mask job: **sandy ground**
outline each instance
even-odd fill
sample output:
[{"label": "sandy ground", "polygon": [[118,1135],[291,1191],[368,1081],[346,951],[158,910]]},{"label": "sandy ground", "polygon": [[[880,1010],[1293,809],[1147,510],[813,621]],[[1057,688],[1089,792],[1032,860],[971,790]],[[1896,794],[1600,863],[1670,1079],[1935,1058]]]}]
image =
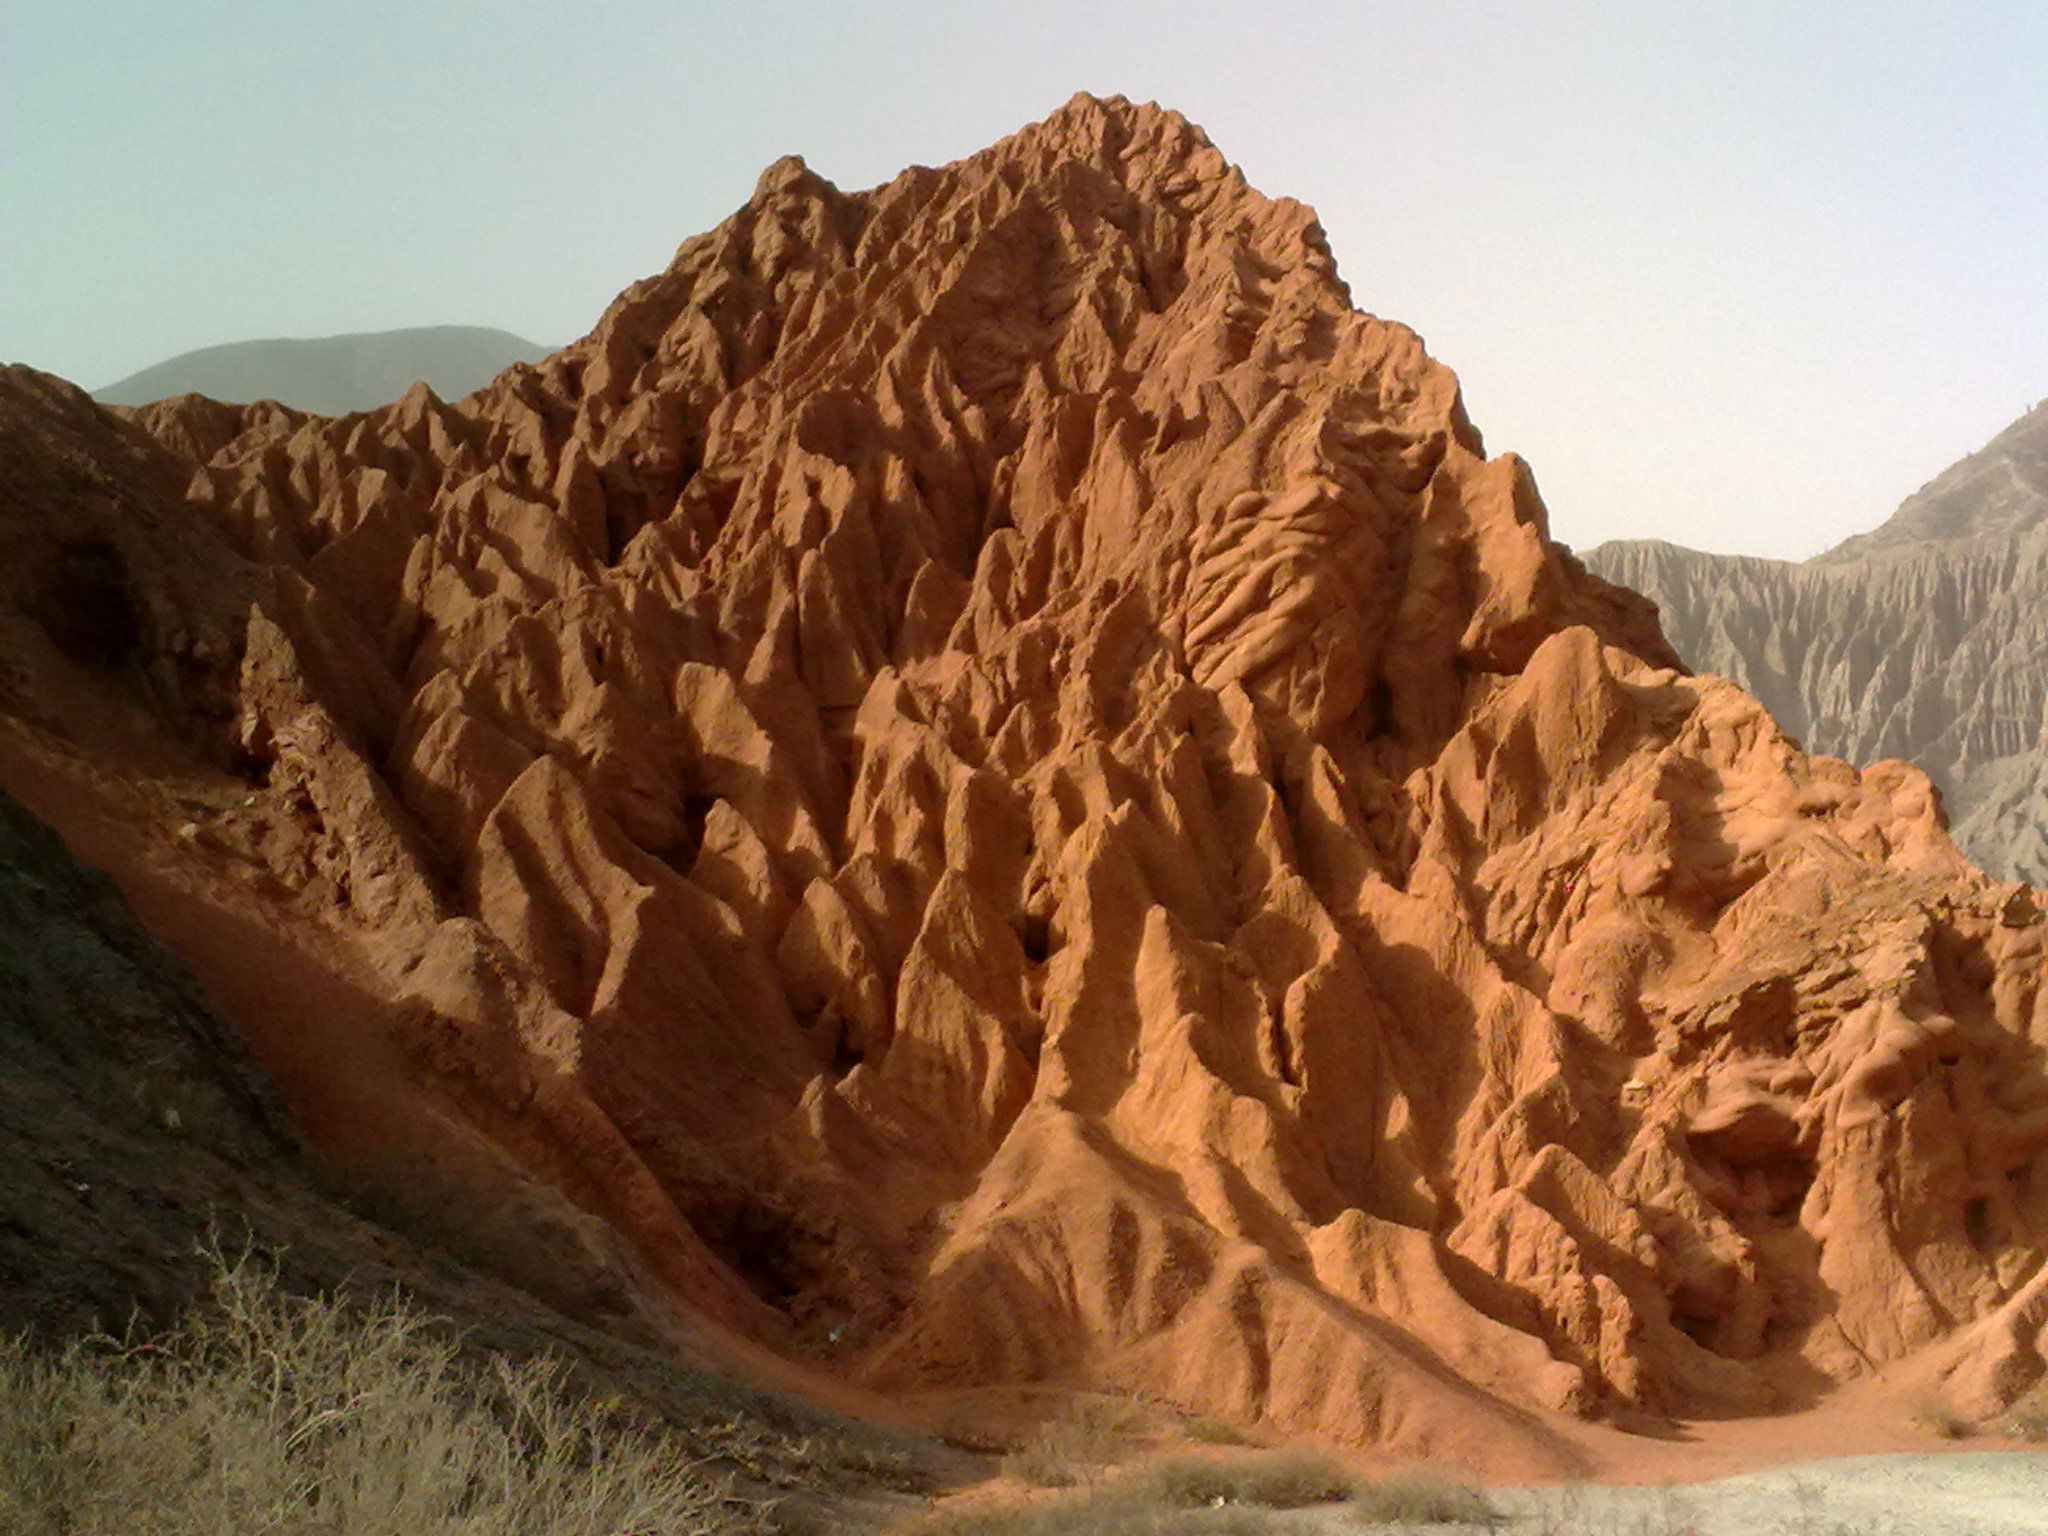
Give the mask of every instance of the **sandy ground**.
[{"label": "sandy ground", "polygon": [[[1373,1522],[1351,1505],[1322,1506],[1291,1511],[1157,1508],[1144,1517],[1109,1512],[1097,1520],[1081,1509],[1063,1529],[1082,1536],[1098,1530],[1121,1536],[1238,1536],[1253,1530],[1284,1536],[1501,1536],[2048,1536],[2048,1451],[2030,1449],[1838,1457],[1807,1461],[1704,1483],[1673,1485],[1576,1484],[1487,1490],[1497,1518],[1489,1524],[1432,1525]],[[917,1522],[900,1502],[892,1530],[915,1531]]]},{"label": "sandy ground", "polygon": [[[1388,1525],[1362,1521],[1355,1511],[1336,1506],[1272,1516],[1274,1536],[1337,1536],[1341,1533],[1381,1532],[1393,1536],[1593,1536],[2044,1536],[2048,1531],[2048,1452],[1985,1451],[1947,1455],[1904,1454],[1823,1459],[1706,1483],[1677,1486],[1576,1485],[1489,1491],[1500,1518],[1493,1526]],[[1198,1514],[1188,1536],[1200,1530]]]},{"label": "sandy ground", "polygon": [[2048,1452],[1982,1451],[1939,1455],[1899,1454],[1843,1457],[1797,1463],[1762,1472],[1686,1486],[1585,1486],[1495,1491],[1493,1500],[1525,1530],[1660,1536],[1836,1536],[2044,1536],[2048,1531]]},{"label": "sandy ground", "polygon": [[[1316,1536],[1373,1531],[1412,1536],[1732,1536],[2048,1536],[2048,1449],[2009,1440],[1991,1423],[1966,1438],[1943,1439],[1923,1423],[1926,1394],[1910,1369],[1840,1388],[1804,1410],[1769,1418],[1642,1425],[1636,1432],[1560,1419],[1555,1426],[1583,1451],[1582,1470],[1569,1481],[1534,1487],[1496,1466],[1436,1464],[1414,1469],[1483,1491],[1499,1516],[1492,1526],[1394,1525],[1367,1521],[1356,1506],[1327,1506],[1288,1512],[1224,1509],[1157,1510],[1153,1525],[1106,1520],[1098,1529],[1126,1536],[1141,1529],[1163,1536],[1234,1536],[1250,1530]],[[1014,1390],[964,1394],[936,1417],[958,1417],[971,1402],[984,1426],[1013,1438],[1050,1407],[1070,1421],[1085,1394],[1058,1409],[1058,1393]],[[1230,1457],[1260,1454],[1261,1446],[1227,1448],[1137,1432],[1123,1446],[1118,1462],[1133,1467],[1158,1454]],[[946,1502],[961,1512],[1061,1497],[1000,1476]],[[1408,1469],[1379,1455],[1356,1453],[1340,1457],[1369,1483]],[[1071,1528],[1080,1536],[1098,1528],[1079,1512]],[[1098,1411],[1116,1401],[1096,1395]]]}]

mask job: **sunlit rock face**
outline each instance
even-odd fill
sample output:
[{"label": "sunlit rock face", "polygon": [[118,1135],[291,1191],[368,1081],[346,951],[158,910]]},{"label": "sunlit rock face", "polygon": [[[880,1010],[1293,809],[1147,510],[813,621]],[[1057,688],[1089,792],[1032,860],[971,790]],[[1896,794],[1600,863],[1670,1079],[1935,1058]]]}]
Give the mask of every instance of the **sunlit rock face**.
[{"label": "sunlit rock face", "polygon": [[[1590,576],[1554,543],[1525,466],[1485,455],[1449,373],[1409,330],[1354,310],[1310,209],[1260,195],[1181,117],[1086,97],[974,158],[850,195],[785,159],[739,212],[619,299],[588,338],[451,406],[424,395],[338,421],[182,399],[116,422],[57,385],[16,373],[4,398],[15,478],[38,441],[70,445],[69,491],[0,500],[14,589],[5,630],[10,775],[119,845],[132,866],[183,880],[159,927],[190,954],[205,902],[262,918],[264,950],[194,955],[319,1137],[519,1170],[611,1222],[680,1305],[887,1391],[1044,1379],[1138,1390],[1203,1413],[1437,1455],[1485,1449],[1537,1469],[1568,1455],[1530,1411],[1744,1413],[1937,1345],[1958,1392],[2003,1401],[2038,1373],[2048,1215],[2043,924],[2028,895],[1979,875],[1951,847],[1922,773],[1807,756],[1735,685],[1682,673],[1644,600]],[[133,622],[108,646],[66,630],[65,581],[120,593]],[[289,1008],[256,983],[273,946],[338,982]]]},{"label": "sunlit rock face", "polygon": [[1780,724],[1808,746],[1861,764],[1898,756],[1922,766],[1942,789],[1954,841],[1973,861],[1999,877],[2048,886],[2048,400],[1959,463],[1907,500],[1886,524],[1804,564],[1708,554],[1662,543],[1629,541],[1604,544],[1584,556],[1591,569],[1657,599],[1667,633],[1688,665],[1731,678],[1766,703]]}]

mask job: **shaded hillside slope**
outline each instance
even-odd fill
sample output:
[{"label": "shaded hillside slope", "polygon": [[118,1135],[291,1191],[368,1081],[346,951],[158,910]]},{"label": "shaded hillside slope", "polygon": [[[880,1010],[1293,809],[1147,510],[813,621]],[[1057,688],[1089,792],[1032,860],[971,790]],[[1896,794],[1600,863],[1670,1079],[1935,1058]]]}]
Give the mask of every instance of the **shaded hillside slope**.
[{"label": "shaded hillside slope", "polygon": [[[370,1221],[342,1202],[287,1126],[273,1091],[187,970],[143,933],[109,880],[80,866],[45,826],[0,794],[0,1271],[0,1333],[53,1349],[96,1332],[156,1331],[208,1303],[216,1254],[232,1258],[252,1246],[294,1294],[337,1294],[358,1303],[395,1288],[461,1338],[463,1351],[483,1359],[549,1357],[565,1362],[564,1404],[588,1394],[631,1403],[634,1418],[667,1425],[675,1452],[733,1480],[749,1504],[927,1488],[952,1462],[941,1448],[854,1424],[702,1369],[705,1350],[636,1303],[630,1265],[577,1245],[576,1220],[541,1193],[502,1188],[499,1196],[524,1215],[512,1231],[458,1211],[439,1212],[430,1237]],[[404,1201],[355,1180],[352,1197],[396,1210]],[[506,1272],[533,1283],[542,1296],[502,1283]]]},{"label": "shaded hillside slope", "polygon": [[978,156],[850,195],[785,159],[735,215],[619,298],[588,338],[452,407],[424,392],[341,423],[181,400],[119,421],[48,379],[8,376],[0,476],[2,774],[64,820],[88,787],[109,862],[230,1012],[314,1136],[341,1157],[420,1156],[451,1181],[499,1168],[555,1188],[620,1233],[677,1307],[893,1394],[1027,1379],[1140,1391],[1197,1412],[1529,1471],[1577,1464],[1547,1417],[1764,1412],[1910,1355],[1983,1412],[2037,1376],[2048,1305],[2048,1025],[2039,912],[1954,853],[1918,771],[1805,756],[1732,684],[1680,673],[1645,601],[1593,578],[1552,542],[1526,467],[1484,454],[1450,375],[1408,330],[1354,310],[1309,209],[1264,197],[1173,113],[1083,98]]},{"label": "shaded hillside slope", "polygon": [[498,329],[478,327],[438,326],[317,338],[281,338],[222,344],[181,354],[93,392],[105,404],[140,406],[190,392],[229,403],[273,400],[298,410],[330,416],[370,410],[393,402],[418,380],[445,398],[457,398],[481,387],[514,362],[537,363],[550,349]]},{"label": "shaded hillside slope", "polygon": [[1714,555],[1656,542],[1615,542],[1585,554],[1588,566],[1657,600],[1668,636],[1690,665],[1731,678],[1764,702],[1785,729],[1814,749],[1863,764],[1896,757],[1916,762],[1942,787],[1956,843],[1984,868],[2004,877],[2048,884],[2048,401],[1904,503],[1886,524],[1804,564]]}]

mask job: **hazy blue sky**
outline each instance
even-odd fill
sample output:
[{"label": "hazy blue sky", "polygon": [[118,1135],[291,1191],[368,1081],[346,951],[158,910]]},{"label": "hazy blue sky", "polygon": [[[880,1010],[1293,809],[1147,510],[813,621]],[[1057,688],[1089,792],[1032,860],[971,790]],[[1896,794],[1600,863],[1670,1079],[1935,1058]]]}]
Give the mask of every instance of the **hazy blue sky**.
[{"label": "hazy blue sky", "polygon": [[0,354],[96,386],[186,349],[228,340],[449,323],[496,325],[550,343],[582,335],[614,293],[743,201],[764,164],[791,150],[849,189],[967,154],[1085,90],[1159,100],[1198,121],[1259,188],[1315,204],[1360,306],[1412,324],[1459,374],[1489,445],[1532,460],[1560,537],[1581,546],[1624,535],[1799,557],[1879,521],[1902,496],[2048,393],[2048,2],[1841,0],[1837,3],[1514,0],[1235,4],[643,3],[573,5],[471,0],[8,0],[0,9]]}]

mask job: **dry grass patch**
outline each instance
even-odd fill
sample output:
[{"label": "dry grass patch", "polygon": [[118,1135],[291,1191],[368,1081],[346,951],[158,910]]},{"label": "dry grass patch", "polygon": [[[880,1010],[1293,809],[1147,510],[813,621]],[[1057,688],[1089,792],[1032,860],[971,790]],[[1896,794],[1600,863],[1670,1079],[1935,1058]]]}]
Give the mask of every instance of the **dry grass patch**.
[{"label": "dry grass patch", "polygon": [[1360,1479],[1334,1458],[1311,1450],[1278,1450],[1254,1455],[1209,1457],[1186,1454],[1163,1457],[1120,1478],[1110,1491],[1118,1496],[1183,1508],[1238,1505],[1282,1510],[1350,1501],[1361,1492]]},{"label": "dry grass patch", "polygon": [[0,1529],[15,1536],[212,1536],[227,1532],[317,1532],[321,1536],[619,1536],[624,1533],[740,1531],[753,1513],[673,1439],[618,1400],[594,1403],[568,1389],[565,1366],[549,1361],[471,1363],[456,1341],[395,1297],[361,1307],[285,1295],[268,1268],[246,1257],[219,1261],[212,1302],[164,1337],[140,1342],[90,1341],[51,1355],[21,1340],[0,1341]]},{"label": "dry grass patch", "polygon": [[1380,1481],[1364,1482],[1334,1457],[1312,1450],[1288,1449],[1249,1455],[1210,1457],[1187,1454],[1166,1456],[1085,1490],[1006,1507],[940,1511],[904,1529],[916,1536],[1257,1536],[1272,1531],[1274,1512],[1343,1505],[1347,1522],[1360,1526],[1497,1525],[1498,1513],[1474,1490],[1425,1473],[1402,1473]]},{"label": "dry grass patch", "polygon": [[1182,1431],[1188,1439],[1197,1443],[1224,1446],[1244,1446],[1252,1443],[1250,1437],[1236,1426],[1224,1421],[1205,1416],[1197,1415],[1184,1421]]},{"label": "dry grass patch", "polygon": [[1012,1451],[1001,1463],[1004,1474],[1037,1487],[1060,1488],[1076,1486],[1114,1463],[1128,1450],[1132,1441],[1152,1429],[1152,1416],[1141,1402],[1125,1397],[1086,1395],[1073,1398],[1058,1413],[1046,1419],[1026,1442]]},{"label": "dry grass patch", "polygon": [[1002,1458],[1001,1469],[1005,1475],[1037,1488],[1065,1488],[1077,1485],[1107,1464],[1108,1456],[1084,1430],[1061,1418],[1046,1421],[1029,1440]]},{"label": "dry grass patch", "polygon": [[1931,1397],[1919,1399],[1911,1410],[1912,1421],[1923,1430],[1942,1439],[1951,1440],[1967,1437],[1974,1433],[1974,1424],[1939,1400]]},{"label": "dry grass patch", "polygon": [[903,1536],[1269,1536],[1270,1513],[1240,1506],[1188,1508],[1150,1503],[1105,1489],[1083,1494],[1069,1494],[1028,1504],[992,1509],[941,1511],[902,1528]]},{"label": "dry grass patch", "polygon": [[1358,1486],[1351,1498],[1352,1507],[1360,1520],[1388,1525],[1468,1525],[1492,1528],[1500,1518],[1498,1512],[1479,1490],[1422,1469],[1412,1469]]}]

